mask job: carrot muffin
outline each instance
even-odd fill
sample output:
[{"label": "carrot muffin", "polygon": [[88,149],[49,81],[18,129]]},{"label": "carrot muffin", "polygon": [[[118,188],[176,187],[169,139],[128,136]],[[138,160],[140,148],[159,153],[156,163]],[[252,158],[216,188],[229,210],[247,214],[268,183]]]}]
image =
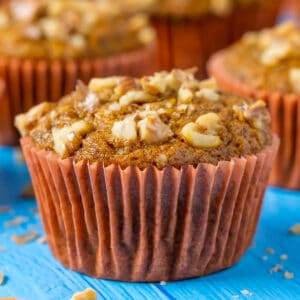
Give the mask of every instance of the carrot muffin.
[{"label": "carrot muffin", "polygon": [[300,93],[300,55],[298,50],[300,45],[300,28],[293,22],[287,22],[273,28],[254,33],[255,32],[248,33],[238,42],[224,51],[214,56],[211,60],[208,68],[210,72],[217,80],[222,88],[228,91],[265,100],[269,107],[272,119],[272,130],[280,136],[281,142],[280,150],[276,161],[275,166],[271,179],[272,184],[294,189],[300,189],[300,173],[298,167],[300,160],[300,136],[298,128]]},{"label": "carrot muffin", "polygon": [[10,116],[10,123],[5,115],[0,114],[0,143],[13,143],[17,140],[13,128],[13,119],[14,115],[28,109],[39,101],[44,100],[56,101],[65,94],[73,90],[77,77],[86,82],[92,77],[116,74],[129,74],[137,76],[149,72],[152,67],[152,61],[154,57],[154,49],[155,33],[144,14],[138,12],[145,8],[145,4],[141,5],[134,10],[131,1],[107,1],[41,0],[13,0],[0,5],[0,74],[6,88],[2,93],[4,105]]},{"label": "carrot muffin", "polygon": [[226,268],[238,261],[251,243],[258,220],[261,204],[278,142],[276,136],[272,137],[269,127],[269,114],[263,101],[253,102],[249,99],[224,93],[219,90],[214,80],[199,81],[194,78],[194,70],[174,70],[140,78],[122,77],[93,78],[88,85],[78,83],[76,90],[56,103],[43,103],[16,117],[16,125],[22,135],[21,142],[30,171],[42,214],[48,242],[55,256],[67,267],[97,277],[129,281],[151,281],[174,280],[199,276]]},{"label": "carrot muffin", "polygon": [[168,69],[175,67],[184,68],[196,65],[199,69],[198,76],[203,78],[206,76],[205,69],[205,65],[207,60],[211,54],[237,40],[245,31],[260,29],[264,27],[273,25],[280,7],[282,0],[229,0],[225,1],[211,0],[162,0],[157,2],[156,6],[153,13],[153,23],[157,30],[158,34],[159,48],[157,55],[159,68]]}]

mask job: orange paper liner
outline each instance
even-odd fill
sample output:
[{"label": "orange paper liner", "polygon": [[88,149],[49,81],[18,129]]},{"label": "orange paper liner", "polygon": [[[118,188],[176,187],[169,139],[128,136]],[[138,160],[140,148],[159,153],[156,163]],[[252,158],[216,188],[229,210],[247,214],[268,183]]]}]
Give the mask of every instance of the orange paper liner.
[{"label": "orange paper liner", "polygon": [[300,189],[300,171],[299,167],[300,163],[300,95],[261,90],[257,90],[241,82],[228,72],[225,67],[223,62],[224,52],[221,51],[213,56],[208,63],[208,70],[209,74],[215,77],[219,85],[223,90],[244,96],[256,99],[261,99],[266,101],[270,111],[271,117],[271,130],[279,136],[281,143],[271,176],[270,184],[281,187],[292,189]]},{"label": "orange paper liner", "polygon": [[170,166],[160,170],[152,165],[143,170],[133,166],[123,169],[116,165],[105,166],[101,163],[75,162],[71,159],[62,160],[53,152],[42,150],[34,146],[30,138],[22,138],[21,143],[32,179],[49,245],[55,257],[65,266],[76,271],[100,278],[126,281],[151,282],[176,280],[200,276],[227,268],[237,262],[251,244],[259,218],[262,202],[274,158],[278,145],[278,138],[274,136],[273,143],[259,154],[220,162],[218,166],[202,163],[195,168],[188,165],[179,170]]},{"label": "orange paper liner", "polygon": [[211,16],[203,17],[200,19],[186,19],[178,20],[166,17],[165,18],[159,17],[153,18],[153,24],[157,30],[158,37],[157,68],[168,70],[174,68],[187,68],[195,66],[199,67],[198,77],[203,79],[206,75],[205,67],[207,60],[211,54],[225,47],[240,38],[242,34],[250,30],[257,30],[267,26],[274,25],[280,6],[280,1],[273,1],[274,3],[264,6],[254,6],[237,10],[229,16],[225,17]]},{"label": "orange paper liner", "polygon": [[115,75],[125,75],[140,76],[152,73],[153,69],[153,62],[155,59],[155,46],[150,46],[146,48],[105,58],[87,59],[79,61],[73,60],[64,61],[58,60],[51,61],[47,60],[19,59],[0,57],[0,77],[4,83],[6,91],[1,93],[1,85],[0,88],[1,101],[0,120],[0,144],[12,145],[17,143],[18,139],[18,135],[13,125],[15,115],[28,110],[32,106],[44,101],[58,101],[61,97],[70,92],[74,89],[77,78],[87,83],[90,78]]}]

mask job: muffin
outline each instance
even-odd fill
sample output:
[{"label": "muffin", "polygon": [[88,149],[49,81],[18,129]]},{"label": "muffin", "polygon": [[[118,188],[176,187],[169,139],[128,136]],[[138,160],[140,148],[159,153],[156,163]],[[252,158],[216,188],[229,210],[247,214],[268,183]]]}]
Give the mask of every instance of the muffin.
[{"label": "muffin", "polygon": [[255,33],[248,33],[237,43],[225,50],[213,56],[208,65],[209,73],[214,76],[220,85],[224,90],[266,101],[270,110],[272,120],[271,124],[272,130],[281,138],[281,145],[271,177],[271,184],[278,186],[293,189],[300,189],[300,174],[298,166],[300,162],[300,134],[298,128],[300,113],[299,109],[300,101],[300,55],[298,50],[300,45],[300,30],[294,22],[286,22],[272,29],[268,29]]},{"label": "muffin", "polygon": [[160,0],[156,6],[153,13],[153,23],[157,30],[158,40],[158,51],[157,55],[158,65],[159,69],[183,68],[187,68],[195,65],[199,67],[198,77],[202,78],[206,77],[205,66],[207,60],[211,54],[229,45],[241,37],[241,35],[247,31],[260,29],[264,27],[273,25],[280,7],[282,0],[229,0],[225,1],[213,0]]},{"label": "muffin", "polygon": [[259,216],[264,193],[278,144],[278,138],[271,134],[269,126],[269,114],[263,101],[253,102],[249,99],[220,92],[213,80],[201,81],[196,80],[192,70],[174,70],[170,73],[162,72],[138,79],[130,77],[93,78],[87,86],[80,82],[76,90],[56,103],[43,103],[16,118],[16,125],[22,135],[21,143],[34,185],[49,245],[55,257],[68,268],[96,277],[118,280],[148,282],[176,280],[205,275],[231,266],[238,261],[252,242]]},{"label": "muffin", "polygon": [[0,115],[0,144],[13,144],[17,142],[18,138],[13,126],[13,119],[15,115],[25,111],[40,101],[56,101],[65,94],[72,91],[78,78],[87,83],[90,78],[97,76],[122,75],[127,74],[138,76],[151,71],[155,54],[155,48],[153,44],[155,40],[155,33],[144,14],[138,12],[145,9],[144,4],[134,10],[130,0],[124,1],[116,1],[108,0],[104,1],[46,0],[13,0],[6,2],[0,6],[0,75],[6,87],[2,95],[2,104],[8,115],[1,110]]}]

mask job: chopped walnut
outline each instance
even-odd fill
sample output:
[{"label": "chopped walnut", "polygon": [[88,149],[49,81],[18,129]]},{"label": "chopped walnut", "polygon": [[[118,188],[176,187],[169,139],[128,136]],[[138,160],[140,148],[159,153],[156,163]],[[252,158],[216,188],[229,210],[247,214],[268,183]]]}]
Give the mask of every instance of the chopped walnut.
[{"label": "chopped walnut", "polygon": [[239,106],[234,105],[233,108],[237,116],[240,121],[244,121],[246,120],[252,123],[254,127],[259,129],[264,127],[264,123],[268,123],[270,122],[270,118],[265,109],[266,108],[266,104],[263,100],[259,100],[249,106],[248,104],[239,105]]},{"label": "chopped walnut", "polygon": [[220,99],[220,95],[214,90],[209,88],[202,88],[201,90],[196,92],[196,97],[200,98],[204,98],[206,100],[214,101],[218,101]]},{"label": "chopped walnut", "polygon": [[291,44],[288,42],[283,41],[279,41],[277,42],[273,41],[262,54],[261,59],[262,64],[266,65],[267,66],[273,66],[281,60],[288,56],[292,48],[291,49]]},{"label": "chopped walnut", "polygon": [[157,158],[157,162],[162,165],[165,165],[168,161],[168,157],[164,154],[159,154]]},{"label": "chopped walnut", "polygon": [[47,17],[49,18],[43,18],[40,22],[40,27],[43,33],[48,39],[65,40],[66,40],[68,35],[67,31],[62,22],[61,22],[57,19]]},{"label": "chopped walnut", "polygon": [[2,12],[0,12],[0,28],[5,27],[9,25],[9,21],[10,21],[9,17],[6,13]]},{"label": "chopped walnut", "polygon": [[300,235],[300,223],[298,224],[296,224],[292,226],[289,230],[290,233],[294,235]]},{"label": "chopped walnut", "polygon": [[167,140],[173,136],[173,133],[169,126],[163,123],[159,117],[158,115],[149,115],[144,118],[138,122],[138,126],[139,134],[141,140],[148,144],[154,144],[167,141]]},{"label": "chopped walnut", "polygon": [[300,68],[292,68],[289,72],[289,80],[293,91],[299,93],[300,93]]},{"label": "chopped walnut", "polygon": [[44,102],[38,105],[37,105],[30,109],[27,113],[21,114],[15,117],[15,125],[18,129],[23,137],[25,135],[31,130],[31,125],[39,119],[48,112],[50,111],[53,106],[54,105],[48,102]]},{"label": "chopped walnut", "polygon": [[10,3],[10,7],[12,15],[12,16],[18,20],[27,21],[31,21],[36,17],[39,12],[40,6],[38,2],[33,0],[21,0],[23,1],[17,0],[12,0]]},{"label": "chopped walnut", "polygon": [[85,121],[81,120],[74,123],[70,126],[66,126],[61,128],[52,128],[52,132],[54,144],[54,149],[63,159],[67,155],[73,154],[79,147],[81,143],[81,138],[88,133],[93,129],[92,125]]},{"label": "chopped walnut", "polygon": [[13,220],[5,222],[4,225],[7,227],[12,227],[20,225],[24,223],[28,222],[28,218],[26,217],[17,217],[13,219]]},{"label": "chopped walnut", "polygon": [[210,3],[210,10],[213,14],[220,15],[225,15],[231,12],[233,8],[234,5],[232,0],[211,0]]},{"label": "chopped walnut", "polygon": [[35,232],[33,231],[23,235],[18,235],[14,234],[12,237],[12,239],[16,244],[20,246],[25,244],[36,239],[38,236],[39,235]]},{"label": "chopped walnut", "polygon": [[157,73],[153,76],[147,76],[142,78],[141,81],[141,82],[143,89],[151,94],[161,94],[165,93],[168,87],[168,82],[158,73]]},{"label": "chopped walnut", "polygon": [[284,271],[284,277],[285,279],[289,280],[294,278],[294,273],[286,271],[285,273]]},{"label": "chopped walnut", "polygon": [[128,117],[121,121],[116,121],[113,125],[112,129],[112,133],[114,137],[125,142],[133,142],[137,141],[137,128],[136,123],[133,117]]},{"label": "chopped walnut", "polygon": [[97,298],[98,296],[96,291],[90,288],[87,288],[86,290],[79,292],[75,293],[70,300],[97,300]]},{"label": "chopped walnut", "polygon": [[277,264],[269,270],[270,275],[271,274],[275,273],[280,272],[283,270],[283,266],[279,264]]},{"label": "chopped walnut", "polygon": [[194,123],[187,123],[182,129],[181,133],[185,140],[190,144],[195,147],[202,148],[218,147],[222,142],[219,136],[208,134],[201,133],[201,128],[198,124]]},{"label": "chopped walnut", "polygon": [[145,91],[139,90],[135,90],[137,91],[130,91],[128,92],[120,98],[119,102],[121,106],[126,106],[135,103],[145,103],[157,101],[157,99],[155,96],[151,95]]},{"label": "chopped walnut", "polygon": [[89,111],[91,112],[100,106],[100,100],[97,94],[93,92],[89,92],[86,97],[84,101],[81,104],[80,102],[80,107],[86,108],[88,112]]},{"label": "chopped walnut", "polygon": [[108,106],[108,110],[113,111],[115,112],[120,110],[121,108],[120,104],[118,102],[114,102],[112,103]]},{"label": "chopped walnut", "polygon": [[97,93],[101,93],[102,91],[106,89],[110,89],[113,90],[121,80],[121,77],[115,76],[111,77],[103,78],[95,78],[91,79],[88,85],[89,90],[97,94]]},{"label": "chopped walnut", "polygon": [[204,88],[216,91],[219,89],[218,85],[215,79],[216,78],[208,78],[210,79],[202,80],[200,83],[200,88],[202,89]]},{"label": "chopped walnut", "polygon": [[297,27],[296,23],[293,21],[286,21],[281,24],[277,25],[274,30],[275,33],[282,36],[285,36],[289,34],[294,31]]},{"label": "chopped walnut", "polygon": [[192,90],[187,88],[181,87],[178,92],[178,101],[179,103],[188,104],[192,102],[194,95],[193,91]]},{"label": "chopped walnut", "polygon": [[215,113],[208,113],[203,115],[202,115],[197,118],[196,123],[197,124],[207,129],[207,132],[212,133],[216,133],[216,130],[220,128],[220,117]]}]

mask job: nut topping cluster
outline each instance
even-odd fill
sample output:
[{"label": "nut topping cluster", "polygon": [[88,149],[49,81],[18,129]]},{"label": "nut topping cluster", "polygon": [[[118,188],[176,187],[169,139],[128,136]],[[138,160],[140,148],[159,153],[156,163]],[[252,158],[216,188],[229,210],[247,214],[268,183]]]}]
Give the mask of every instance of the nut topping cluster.
[{"label": "nut topping cluster", "polygon": [[142,12],[155,0],[142,1],[135,9],[131,0],[78,1],[70,0],[12,0],[0,6],[0,30],[3,44],[0,48],[2,54],[25,57],[45,57],[58,58],[103,56],[134,49],[151,43],[155,38],[154,31],[150,25],[147,16]]},{"label": "nut topping cluster", "polygon": [[292,57],[299,57],[300,55],[298,49],[300,45],[300,29],[295,22],[289,21],[279,25],[272,29],[265,29],[260,32],[256,33],[251,32],[244,35],[243,41],[248,44],[252,44],[259,47],[261,52],[260,59],[261,64],[271,67],[276,65],[283,61],[284,59]]},{"label": "nut topping cluster", "polygon": [[109,163],[118,163],[125,166],[136,163],[142,167],[150,163],[162,167],[168,164],[179,165],[186,163],[196,164],[200,161],[215,162],[225,153],[228,157],[246,154],[252,149],[261,149],[263,143],[269,143],[270,139],[269,125],[270,121],[264,101],[253,102],[250,100],[227,94],[220,91],[214,79],[208,79],[201,82],[194,77],[195,69],[180,70],[176,69],[170,72],[159,72],[152,75],[139,78],[116,76],[105,78],[94,78],[86,85],[79,83],[75,91],[62,99],[57,104],[43,103],[33,108],[28,112],[17,117],[15,123],[20,132],[24,136],[31,136],[37,145],[55,151],[60,157],[65,158],[72,156],[76,159],[99,160]]}]

